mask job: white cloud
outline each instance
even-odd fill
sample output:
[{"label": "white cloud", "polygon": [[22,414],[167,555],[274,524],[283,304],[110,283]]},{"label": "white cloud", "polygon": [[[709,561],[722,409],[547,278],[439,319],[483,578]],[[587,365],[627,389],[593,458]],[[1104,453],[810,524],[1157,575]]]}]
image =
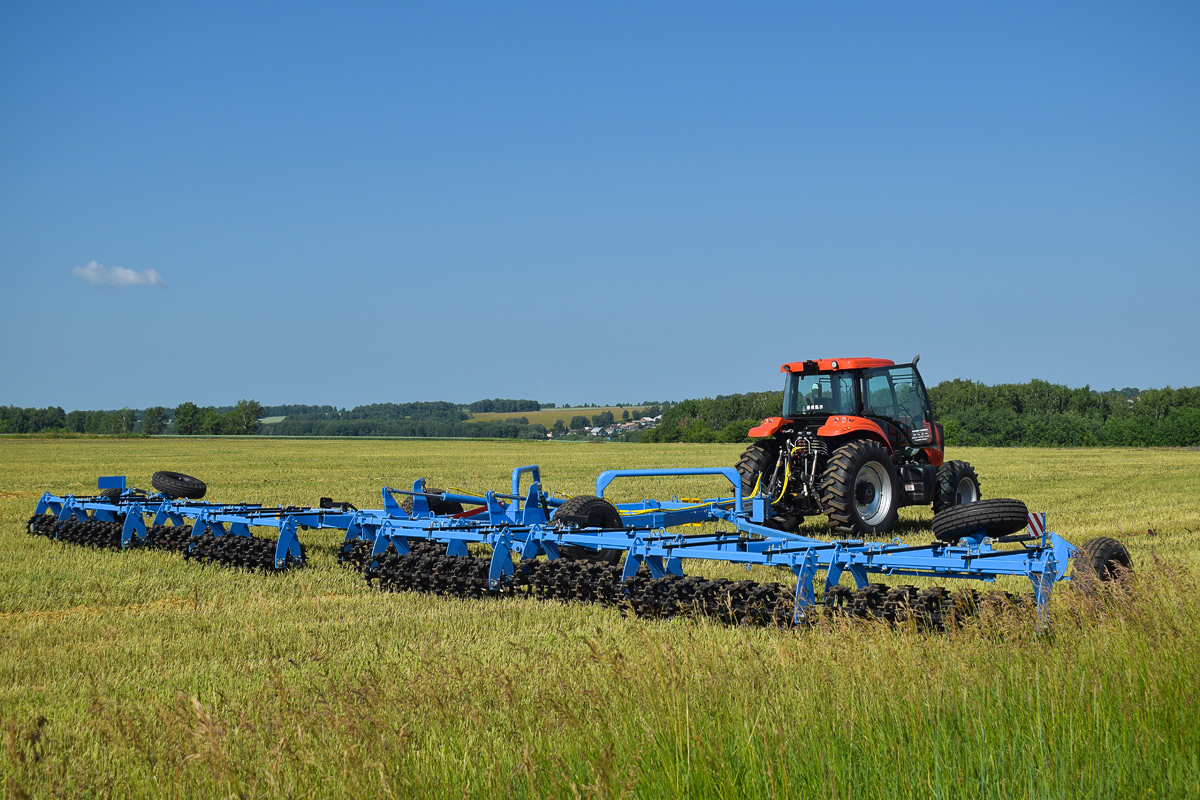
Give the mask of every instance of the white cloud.
[{"label": "white cloud", "polygon": [[118,266],[107,267],[93,260],[84,266],[76,266],[73,270],[74,276],[95,285],[108,285],[116,287],[145,286],[161,285],[163,281],[155,269],[147,269],[139,272]]}]

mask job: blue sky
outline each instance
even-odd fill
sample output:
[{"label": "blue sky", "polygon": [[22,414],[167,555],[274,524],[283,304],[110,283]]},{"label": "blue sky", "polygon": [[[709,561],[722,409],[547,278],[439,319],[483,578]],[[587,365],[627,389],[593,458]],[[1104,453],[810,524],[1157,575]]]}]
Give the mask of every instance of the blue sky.
[{"label": "blue sky", "polygon": [[781,387],[780,362],[864,354],[903,360],[919,352],[927,383],[960,376],[990,383],[1039,379],[1094,388],[1200,385],[1200,3],[584,3],[92,4],[7,2],[0,12],[0,404],[101,408],[237,402],[336,404],[520,396],[558,404],[676,399]]}]

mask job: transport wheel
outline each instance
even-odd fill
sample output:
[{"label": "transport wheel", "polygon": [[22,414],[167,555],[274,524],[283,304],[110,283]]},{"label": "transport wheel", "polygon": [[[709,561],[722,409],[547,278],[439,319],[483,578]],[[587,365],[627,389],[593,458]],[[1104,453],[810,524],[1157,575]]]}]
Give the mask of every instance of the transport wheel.
[{"label": "transport wheel", "polygon": [[103,498],[109,502],[115,503],[118,502],[122,493],[121,489],[113,487],[101,490],[98,494],[98,497]]},{"label": "transport wheel", "polygon": [[945,509],[981,500],[981,493],[978,478],[974,469],[967,461],[948,461],[937,469],[936,476],[933,510],[935,514]]},{"label": "transport wheel", "polygon": [[828,515],[828,523],[835,534],[849,538],[864,538],[890,530],[894,525],[898,512],[897,474],[892,458],[884,447],[876,441],[864,439],[850,442],[836,449],[830,457],[820,483],[822,502]]},{"label": "transport wheel", "polygon": [[[557,527],[563,527],[567,522],[560,522],[558,518],[570,516],[586,518],[585,528],[619,529],[624,527],[620,514],[616,507],[606,499],[589,495],[579,495],[570,498],[555,510],[551,522]],[[563,546],[559,548],[561,557],[565,559],[603,562],[613,565],[618,564],[624,551],[615,549],[595,550],[580,546]]]},{"label": "transport wheel", "polygon": [[983,532],[985,536],[998,537],[1018,532],[1028,524],[1028,509],[1023,501],[1012,499],[989,499],[951,507],[935,514],[932,524],[933,535],[941,541],[953,543],[965,536]]},{"label": "transport wheel", "polygon": [[171,471],[159,471],[153,474],[151,481],[152,486],[166,496],[174,498],[197,499],[203,498],[206,493],[206,486],[204,482],[191,476]]},{"label": "transport wheel", "polygon": [[1078,550],[1075,557],[1075,572],[1089,577],[1093,576],[1101,581],[1112,581],[1120,578],[1123,572],[1130,572],[1133,568],[1129,554],[1121,542],[1111,537],[1097,537],[1087,541]]},{"label": "transport wheel", "polygon": [[[427,498],[430,510],[434,515],[445,516],[463,512],[464,508],[461,503],[454,501],[447,501],[440,498]],[[411,515],[413,511],[413,495],[406,495],[400,503],[401,508],[407,513]],[[425,491],[432,494],[440,494],[445,490],[426,486]]]}]

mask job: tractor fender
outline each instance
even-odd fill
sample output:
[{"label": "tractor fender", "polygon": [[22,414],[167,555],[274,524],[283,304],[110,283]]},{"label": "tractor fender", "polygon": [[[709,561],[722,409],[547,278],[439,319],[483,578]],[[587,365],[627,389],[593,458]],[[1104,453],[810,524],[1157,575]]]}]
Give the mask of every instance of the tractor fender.
[{"label": "tractor fender", "polygon": [[854,416],[831,416],[817,431],[817,436],[827,439],[842,437],[853,434],[860,438],[867,438],[880,442],[892,455],[893,449],[882,428],[875,422],[866,418]]},{"label": "tractor fender", "polygon": [[785,417],[770,417],[763,420],[761,424],[748,430],[748,437],[757,438],[771,436],[783,426],[786,421]]}]

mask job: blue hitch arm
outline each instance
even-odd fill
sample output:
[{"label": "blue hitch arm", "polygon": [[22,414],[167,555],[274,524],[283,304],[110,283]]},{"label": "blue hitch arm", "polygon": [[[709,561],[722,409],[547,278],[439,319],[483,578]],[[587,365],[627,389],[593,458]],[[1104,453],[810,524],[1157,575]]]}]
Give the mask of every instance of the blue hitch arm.
[{"label": "blue hitch arm", "polygon": [[669,476],[706,475],[723,475],[728,479],[734,488],[735,505],[735,513],[741,513],[743,500],[740,473],[734,468],[727,467],[723,468],[696,468],[607,470],[599,474],[596,483],[596,497],[603,497],[605,489],[614,480],[619,477],[646,477]]}]

